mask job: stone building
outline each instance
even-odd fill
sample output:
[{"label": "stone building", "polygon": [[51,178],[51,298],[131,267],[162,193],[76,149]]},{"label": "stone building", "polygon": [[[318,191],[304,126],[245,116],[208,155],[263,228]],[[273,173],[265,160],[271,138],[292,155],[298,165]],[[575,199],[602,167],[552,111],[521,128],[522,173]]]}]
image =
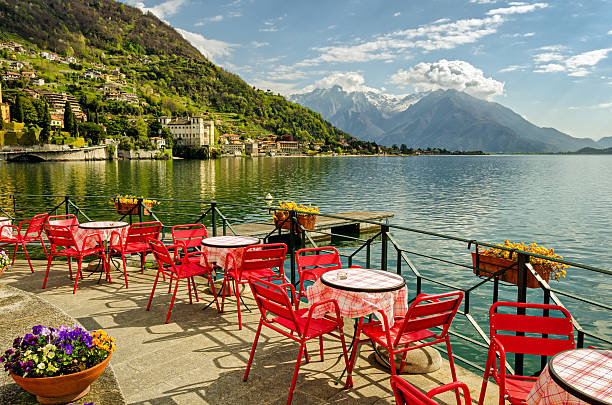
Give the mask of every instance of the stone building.
[{"label": "stone building", "polygon": [[0,116],[1,120],[0,123],[0,127],[2,126],[1,123],[9,123],[10,121],[10,108],[8,103],[3,103],[2,95],[2,91],[1,84],[0,85]]},{"label": "stone building", "polygon": [[168,117],[163,117],[157,118],[163,127],[169,129],[174,138],[175,145],[180,146],[185,146],[197,148],[205,146],[212,146],[215,144],[214,121],[207,117],[199,116],[187,117],[172,119]]}]

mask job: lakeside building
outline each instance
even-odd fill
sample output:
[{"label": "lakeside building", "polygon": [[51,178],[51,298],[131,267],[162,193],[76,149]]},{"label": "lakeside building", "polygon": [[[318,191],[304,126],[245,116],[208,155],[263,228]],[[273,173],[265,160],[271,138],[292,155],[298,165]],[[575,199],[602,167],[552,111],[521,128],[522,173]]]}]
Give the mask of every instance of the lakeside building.
[{"label": "lakeside building", "polygon": [[299,143],[296,141],[278,141],[276,144],[276,148],[278,153],[285,154],[296,154],[300,153],[299,147]]},{"label": "lakeside building", "polygon": [[75,98],[71,95],[67,93],[63,92],[59,93],[50,91],[43,91],[39,93],[42,95],[49,105],[49,110],[50,114],[64,115],[65,105],[67,100],[70,105],[72,110],[77,118],[82,120],[84,115],[79,104]]},{"label": "lakeside building", "polygon": [[10,121],[10,107],[8,103],[3,103],[2,95],[2,91],[1,82],[0,85],[0,116],[1,120],[0,122],[0,126],[1,128],[1,123],[9,123]]},{"label": "lakeside building", "polygon": [[182,146],[195,147],[199,148],[205,146],[212,146],[215,144],[214,121],[208,117],[198,116],[190,117],[185,117],[173,119],[167,117],[159,117],[158,120],[164,128],[168,128],[173,135],[176,146]]},{"label": "lakeside building", "polygon": [[165,149],[165,139],[161,137],[151,137],[150,140],[152,145],[157,149]]}]

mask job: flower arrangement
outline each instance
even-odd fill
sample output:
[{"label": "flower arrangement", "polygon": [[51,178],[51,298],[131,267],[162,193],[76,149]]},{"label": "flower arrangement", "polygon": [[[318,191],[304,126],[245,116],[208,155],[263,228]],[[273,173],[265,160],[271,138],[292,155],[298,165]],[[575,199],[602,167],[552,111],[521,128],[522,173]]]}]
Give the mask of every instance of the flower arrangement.
[{"label": "flower arrangement", "polygon": [[[297,218],[300,223],[306,229],[313,229],[315,224],[316,216],[319,212],[319,208],[310,204],[307,206],[290,201],[279,201],[279,204],[273,212],[273,218],[277,226],[288,218],[290,210],[297,211]],[[285,229],[289,229],[290,225],[288,220],[281,226]]]},{"label": "flower arrangement", "polygon": [[10,264],[11,263],[9,258],[5,251],[1,249],[0,250],[0,275],[4,274],[3,273]]},{"label": "flower arrangement", "polygon": [[115,350],[115,339],[101,330],[89,332],[77,326],[70,328],[63,326],[56,328],[37,325],[32,328],[32,332],[16,338],[11,349],[6,350],[0,358],[0,362],[4,363],[4,369],[10,374],[30,378],[51,377],[72,374],[88,369],[104,361]]},{"label": "flower arrangement", "polygon": [[[555,253],[553,249],[548,249],[533,243],[527,244],[523,242],[512,242],[505,240],[503,245],[498,245],[505,248],[514,249],[537,254],[555,259],[563,259],[563,257]],[[535,257],[530,257],[530,263],[536,266],[541,266],[542,269],[548,272],[558,281],[566,276],[565,268],[569,268],[569,266],[565,264]],[[510,256],[510,251],[494,248],[489,248],[478,253],[485,256],[491,256],[510,260],[517,261],[517,254]]]},{"label": "flower arrangement", "polygon": [[142,199],[144,205],[151,206],[160,203],[156,200],[152,199],[147,199],[143,197],[138,197],[130,195],[118,195],[110,199],[110,204],[113,205],[118,203],[121,204],[138,204],[138,199]]}]

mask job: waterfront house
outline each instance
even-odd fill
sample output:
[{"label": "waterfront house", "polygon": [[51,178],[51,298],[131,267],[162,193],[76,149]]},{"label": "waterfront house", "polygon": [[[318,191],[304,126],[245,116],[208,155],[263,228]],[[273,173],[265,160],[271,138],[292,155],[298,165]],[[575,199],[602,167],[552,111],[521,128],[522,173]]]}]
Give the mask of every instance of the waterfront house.
[{"label": "waterfront house", "polygon": [[214,127],[214,121],[205,116],[197,116],[191,117],[187,116],[182,118],[170,119],[166,117],[157,118],[164,128],[168,128],[173,135],[177,146],[183,146],[199,148],[205,146],[211,146],[215,144]]},{"label": "waterfront house", "polygon": [[157,149],[164,149],[166,144],[165,143],[165,139],[160,137],[151,137],[150,140],[152,145]]},{"label": "waterfront house", "polygon": [[277,148],[276,148],[279,153],[286,154],[297,154],[300,152],[299,149],[299,143],[296,141],[279,141],[275,144],[277,144]]}]

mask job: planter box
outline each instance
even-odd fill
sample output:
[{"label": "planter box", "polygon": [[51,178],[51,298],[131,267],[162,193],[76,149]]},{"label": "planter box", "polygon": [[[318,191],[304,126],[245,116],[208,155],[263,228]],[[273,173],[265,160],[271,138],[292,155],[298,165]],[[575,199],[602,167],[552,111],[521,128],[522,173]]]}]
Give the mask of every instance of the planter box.
[{"label": "planter box", "polygon": [[[118,202],[114,205],[116,205],[116,212],[123,215],[127,214],[134,215],[138,215],[138,209],[136,203],[122,203]],[[152,215],[149,211],[143,208],[143,215]],[[143,203],[151,211],[153,204]]]},{"label": "planter box", "polygon": [[[316,215],[298,215],[297,218],[300,225],[307,230],[313,230],[316,222]],[[288,215],[284,216],[281,214],[277,213],[275,219],[274,217],[275,226],[279,226],[284,220],[288,218]],[[290,230],[291,222],[288,220],[282,225],[282,229]],[[302,231],[299,228],[298,231]]]},{"label": "planter box", "polygon": [[[517,285],[518,283],[518,263],[512,260],[479,254],[479,266],[478,267],[483,270],[486,270],[492,272],[497,272],[506,268],[507,268],[506,272],[500,276],[500,280]],[[532,265],[537,273],[547,282],[550,280],[550,271],[544,268],[540,265]],[[476,262],[476,253],[472,252],[473,270],[474,274],[485,277],[491,277],[491,275],[487,273],[479,271]],[[539,284],[534,276],[529,271],[527,274],[527,288],[538,288]]]}]

